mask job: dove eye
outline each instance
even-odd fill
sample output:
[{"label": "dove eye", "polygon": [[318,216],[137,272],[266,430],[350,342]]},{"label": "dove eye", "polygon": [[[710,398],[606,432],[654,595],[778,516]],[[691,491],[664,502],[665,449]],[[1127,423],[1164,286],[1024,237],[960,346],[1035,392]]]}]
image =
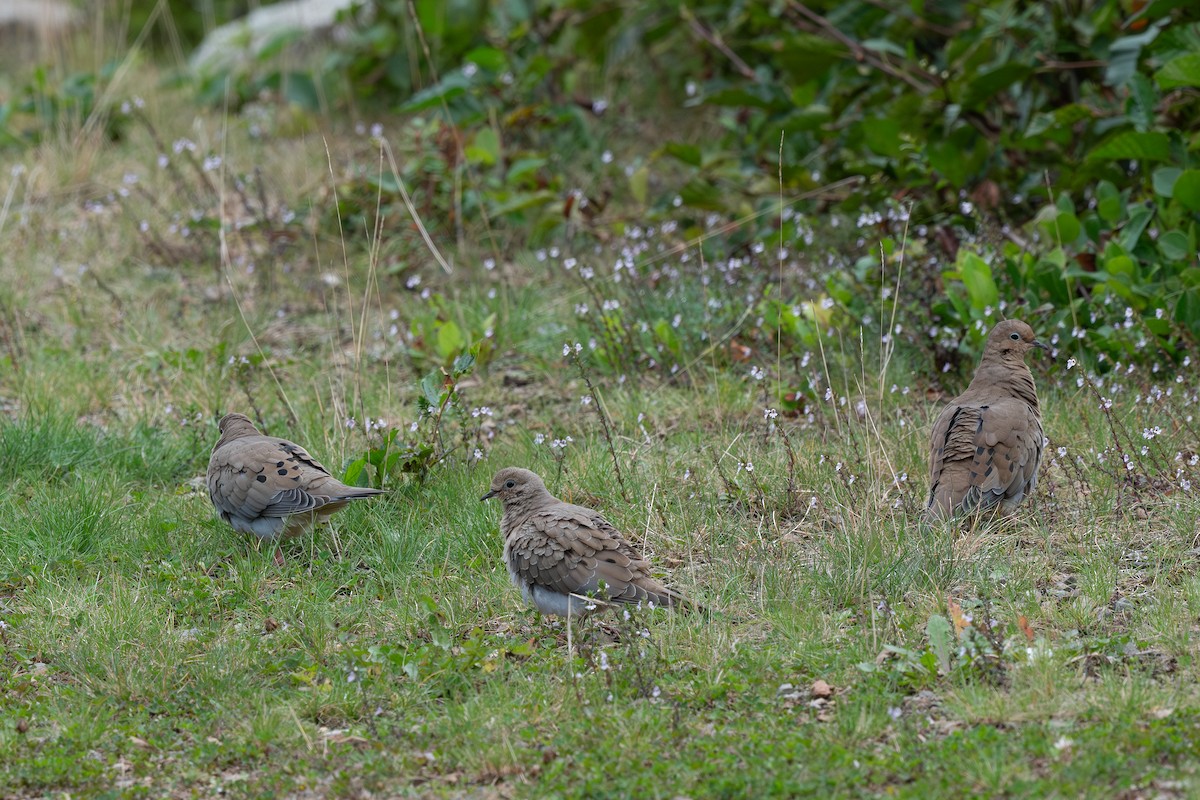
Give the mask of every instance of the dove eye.
[{"label": "dove eye", "polygon": [[515,486],[515,482],[511,480],[510,480],[505,483],[505,488],[512,488]]},{"label": "dove eye", "polygon": [[1020,338],[1019,334],[1014,332],[1014,333],[1010,334],[1010,338],[1013,340],[1019,340]]}]

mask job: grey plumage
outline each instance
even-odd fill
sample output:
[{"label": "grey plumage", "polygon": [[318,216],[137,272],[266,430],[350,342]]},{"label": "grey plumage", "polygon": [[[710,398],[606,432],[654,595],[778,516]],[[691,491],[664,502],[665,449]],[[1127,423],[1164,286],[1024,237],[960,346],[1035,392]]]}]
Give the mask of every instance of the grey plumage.
[{"label": "grey plumage", "polygon": [[262,435],[246,415],[231,413],[222,418],[219,424],[220,436],[211,454],[207,475],[209,496],[220,517],[237,531],[251,533],[264,540],[282,539],[297,535],[325,520],[352,500],[382,494],[381,490],[348,486],[335,479],[324,466],[299,445],[284,439]]},{"label": "grey plumage", "polygon": [[540,477],[529,470],[511,467],[498,471],[484,500],[498,496],[505,507],[500,527],[504,540],[504,558],[511,579],[526,601],[545,614],[575,616],[584,614],[598,604],[650,604],[669,607],[694,606],[684,597],[653,579],[649,566],[600,513],[588,508],[563,502],[549,493]]}]

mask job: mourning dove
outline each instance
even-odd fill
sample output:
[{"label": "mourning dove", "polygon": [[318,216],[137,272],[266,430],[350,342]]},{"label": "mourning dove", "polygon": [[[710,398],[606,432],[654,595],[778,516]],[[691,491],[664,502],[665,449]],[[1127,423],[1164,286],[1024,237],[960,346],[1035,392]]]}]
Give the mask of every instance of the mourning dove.
[{"label": "mourning dove", "polygon": [[992,511],[1009,515],[1035,487],[1043,446],[1043,432],[1033,376],[1025,362],[1025,354],[1034,347],[1050,349],[1037,340],[1027,323],[1009,319],[994,326],[987,339],[981,361],[967,390],[941,411],[932,429],[930,494],[925,516],[931,521]]},{"label": "mourning dove", "polygon": [[505,507],[499,528],[504,538],[504,556],[510,577],[526,601],[543,613],[561,616],[580,616],[595,608],[598,602],[629,604],[644,603],[670,607],[693,606],[687,599],[652,578],[649,563],[639,557],[617,529],[594,510],[560,501],[548,492],[541,478],[530,470],[508,467],[497,472],[483,501],[498,496]]},{"label": "mourning dove", "polygon": [[221,518],[237,531],[254,534],[265,541],[298,535],[344,507],[350,500],[382,494],[381,490],[346,486],[332,477],[328,470],[299,445],[284,439],[262,435],[245,415],[231,412],[219,421],[220,437],[213,449],[208,468],[207,483],[210,498]]}]

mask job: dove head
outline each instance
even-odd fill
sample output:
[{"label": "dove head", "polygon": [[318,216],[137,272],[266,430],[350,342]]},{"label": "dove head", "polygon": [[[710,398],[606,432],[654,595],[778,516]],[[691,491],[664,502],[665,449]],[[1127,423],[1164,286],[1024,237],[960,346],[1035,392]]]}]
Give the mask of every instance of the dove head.
[{"label": "dove head", "polygon": [[218,426],[221,434],[215,449],[225,443],[244,436],[251,436],[260,434],[258,430],[247,416],[239,413],[231,413],[226,415],[219,421]]},{"label": "dove head", "polygon": [[505,507],[517,505],[530,505],[552,500],[541,478],[532,471],[513,467],[508,467],[498,471],[492,480],[489,492],[482,497],[481,501],[495,497],[499,498]]},{"label": "dove head", "polygon": [[1023,362],[1025,354],[1034,347],[1049,351],[1049,347],[1036,339],[1034,332],[1029,325],[1019,320],[1012,319],[1001,322],[994,327],[988,337],[985,347],[984,359],[993,358],[1006,362]]}]

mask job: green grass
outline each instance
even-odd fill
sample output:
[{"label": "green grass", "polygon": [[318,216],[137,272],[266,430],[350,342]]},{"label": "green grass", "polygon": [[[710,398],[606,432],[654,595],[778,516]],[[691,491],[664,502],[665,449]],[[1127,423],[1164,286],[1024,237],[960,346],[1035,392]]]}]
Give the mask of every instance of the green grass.
[{"label": "green grass", "polygon": [[[137,247],[136,222],[114,210],[80,228],[77,201],[96,192],[68,177],[81,171],[102,187],[154,161],[155,149],[134,134],[124,143],[0,155],[0,175],[19,157],[50,165],[22,188],[3,228],[0,396],[0,796],[16,796],[413,796],[759,797],[764,796],[1048,797],[1195,796],[1199,722],[1195,628],[1200,609],[1196,494],[1157,484],[1199,448],[1186,399],[1197,387],[1145,371],[1110,382],[1112,425],[1140,447],[1143,427],[1165,428],[1135,460],[1139,497],[1117,487],[1111,424],[1073,373],[1036,364],[1049,438],[1084,465],[1046,464],[1038,492],[1017,517],[982,530],[949,532],[920,526],[932,382],[897,367],[880,376],[877,356],[825,340],[836,396],[866,397],[867,419],[837,402],[817,403],[813,417],[763,418],[773,386],[824,372],[819,354],[804,370],[766,350],[741,364],[699,343],[678,381],[655,369],[619,375],[588,367],[613,424],[622,486],[582,378],[560,351],[591,333],[573,309],[592,300],[577,283],[522,252],[496,272],[461,265],[453,277],[418,269],[442,304],[369,267],[361,232],[347,231],[348,263],[337,240],[300,241],[269,287],[229,265],[159,263]],[[489,405],[493,416],[446,423],[448,444],[463,443],[422,480],[395,474],[386,497],[352,506],[328,529],[284,545],[284,564],[217,520],[200,483],[221,412],[261,413],[272,433],[301,441],[337,472],[380,440],[361,425],[367,415],[404,430],[417,416],[418,379],[440,362],[432,342],[389,334],[394,308],[402,325],[450,312],[461,329],[478,332],[496,314],[492,350],[462,387],[466,409]],[[568,629],[525,608],[502,567],[497,506],[478,502],[496,468],[513,464],[537,469],[559,496],[601,508],[679,588],[707,605],[708,613],[597,617]],[[229,156],[322,187],[326,142],[304,138],[272,150],[233,133]],[[929,621],[959,613],[973,619],[939,669]],[[334,129],[327,140],[335,161],[360,158],[360,146]],[[1135,404],[1154,385],[1174,387],[1172,399]],[[833,697],[814,697],[816,680],[833,686]],[[921,363],[915,344],[895,364]],[[750,364],[769,370],[763,383],[747,375]],[[154,184],[168,203],[177,187]]]}]

